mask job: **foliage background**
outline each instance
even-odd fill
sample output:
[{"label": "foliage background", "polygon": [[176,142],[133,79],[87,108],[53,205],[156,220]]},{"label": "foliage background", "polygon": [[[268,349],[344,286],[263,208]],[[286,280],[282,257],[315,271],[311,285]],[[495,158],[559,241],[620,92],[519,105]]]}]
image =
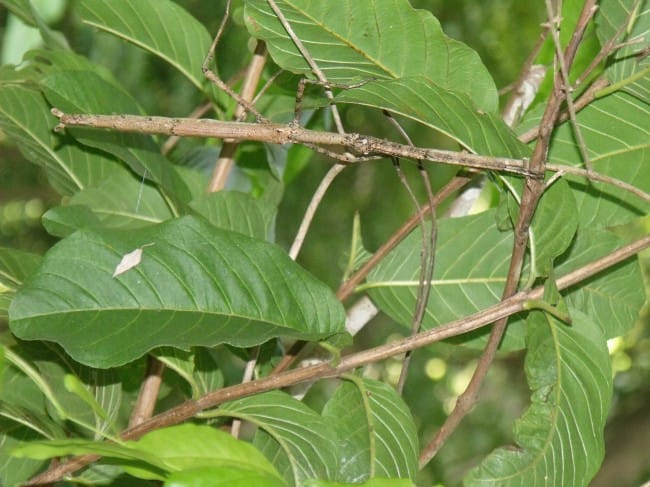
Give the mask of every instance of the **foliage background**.
[{"label": "foliage background", "polygon": [[[341,268],[332,265],[348,248],[355,209],[360,212],[365,246],[373,250],[414,211],[389,162],[353,167],[334,183],[317,214],[299,261],[334,288],[340,279]],[[635,328],[626,336],[610,343],[616,372],[614,401],[606,434],[607,454],[602,470],[592,485],[637,485],[650,477],[650,416],[650,334],[648,330],[649,315],[646,311]],[[512,0],[471,1],[411,0],[413,6],[430,10],[437,16],[447,34],[464,42],[477,51],[501,88],[513,81],[537,37],[540,23],[544,21],[543,3]],[[161,61],[109,36],[93,34],[69,13],[71,2],[46,0],[41,3],[51,9],[48,19],[56,29],[64,31],[74,49],[110,69],[150,114],[184,116],[198,104],[197,94],[187,81]],[[527,390],[522,368],[523,354],[502,356],[488,376],[481,401],[433,462],[426,475],[445,485],[455,485],[469,466],[474,465],[490,450],[511,440],[512,421],[527,407]],[[53,242],[40,226],[40,216],[58,201],[40,170],[23,159],[0,133],[0,245],[43,253]],[[415,354],[412,373],[404,395],[422,424],[430,428],[440,425],[452,406],[455,395],[462,391],[475,365],[473,352],[462,355],[441,343]],[[315,157],[286,188],[276,227],[278,243],[288,248],[310,196],[331,163]],[[221,72],[225,79],[235,74],[249,48],[244,29],[229,29],[226,34],[219,58]],[[0,7],[1,62],[20,58],[28,42],[29,34],[17,28],[5,9]],[[203,22],[211,33],[216,32],[221,16],[222,3],[211,0],[176,0],[179,4]],[[359,341],[364,347],[384,342],[405,332],[380,315],[364,331]],[[367,133],[381,134],[388,128],[366,117],[362,109],[345,110],[346,120],[369,127]],[[377,377],[394,381],[399,364],[390,362],[374,371]],[[433,177],[441,186],[449,176],[442,167]],[[235,3],[232,21],[242,23],[242,8]],[[627,228],[620,231],[640,233],[650,227],[650,219],[644,228]],[[435,401],[418,394],[423,389],[432,390]],[[646,276],[650,270],[650,254],[644,258]],[[186,150],[193,142],[183,141],[177,151]],[[421,427],[421,437],[428,437],[433,432]],[[505,387],[513,393],[502,396]]]}]

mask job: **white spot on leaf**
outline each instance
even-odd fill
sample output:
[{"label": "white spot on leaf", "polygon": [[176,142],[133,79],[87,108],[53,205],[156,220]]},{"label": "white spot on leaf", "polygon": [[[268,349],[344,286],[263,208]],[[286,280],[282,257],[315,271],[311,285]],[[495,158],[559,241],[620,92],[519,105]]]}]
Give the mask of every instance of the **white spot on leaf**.
[{"label": "white spot on leaf", "polygon": [[112,276],[114,278],[120,275],[137,266],[142,260],[143,248],[147,246],[154,245],[153,244],[148,244],[138,248],[124,255],[119,263],[116,267]]}]

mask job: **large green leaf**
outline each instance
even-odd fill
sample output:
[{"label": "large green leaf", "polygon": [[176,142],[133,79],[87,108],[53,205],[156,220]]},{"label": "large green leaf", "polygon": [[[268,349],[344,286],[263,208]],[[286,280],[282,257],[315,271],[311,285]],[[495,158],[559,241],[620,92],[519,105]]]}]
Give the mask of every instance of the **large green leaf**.
[{"label": "large green leaf", "polygon": [[532,405],[515,424],[515,447],[498,449],[485,459],[480,466],[470,472],[465,480],[467,486],[491,485],[510,486],[549,485],[576,486],[587,485],[599,468],[604,454],[603,430],[610,405],[612,390],[612,375],[605,339],[599,327],[578,311],[572,310],[573,324],[568,326],[541,312],[531,313],[527,324],[529,336],[527,340],[526,373],[532,392]]},{"label": "large green leaf", "polygon": [[[594,171],[626,182],[646,192],[650,192],[650,172],[647,168],[650,157],[650,133],[647,122],[650,111],[649,105],[630,95],[620,91],[594,101],[577,114],[577,121],[584,139],[591,163]],[[580,227],[604,227],[620,225],[647,213],[650,209],[648,202],[625,190],[606,183],[588,181],[584,178],[567,174],[563,177],[568,180],[574,192]],[[585,167],[575,139],[571,123],[567,121],[560,125],[554,132],[548,159],[551,163]],[[536,108],[527,118],[519,130],[525,130],[538,124],[541,119],[542,111]]]},{"label": "large green leaf", "polygon": [[[335,2],[325,2],[317,0],[281,0],[276,2],[296,34],[329,81],[340,82],[371,78],[390,79],[417,76],[423,76],[442,87],[467,93],[477,107],[492,113],[497,110],[497,96],[494,82],[476,53],[465,45],[446,36],[443,32],[438,21],[430,12],[413,9],[407,0],[343,0]],[[246,24],[251,35],[264,40],[273,58],[281,67],[296,73],[311,74],[311,69],[265,0],[247,0],[245,14]]]},{"label": "large green leaf", "polygon": [[[427,329],[467,316],[499,302],[503,291],[512,250],[513,235],[511,231],[500,232],[496,223],[496,209],[476,215],[439,221],[435,268],[430,288],[430,295],[422,326]],[[406,238],[368,275],[367,283],[359,289],[368,289],[370,296],[379,308],[405,327],[411,328],[413,311],[416,305],[421,259],[421,235],[415,230]],[[510,327],[502,345],[506,349],[523,347],[524,333],[521,327]]]},{"label": "large green leaf", "polygon": [[0,128],[9,139],[13,140],[26,158],[32,162],[44,168],[51,184],[60,194],[70,195],[97,182],[119,168],[118,164],[110,159],[104,154],[84,150],[77,144],[72,141],[67,141],[53,132],[57,120],[51,115],[49,107],[41,93],[33,89],[20,86],[0,86]]},{"label": "large green leaf", "polygon": [[201,89],[204,81],[201,66],[211,44],[211,38],[204,26],[176,3],[168,0],[139,0],[135,2],[128,0],[82,0],[79,5],[79,13],[85,23],[130,42],[148,51],[166,61],[178,70],[196,86]]},{"label": "large green leaf", "polygon": [[[195,217],[186,217],[150,227],[131,231],[78,231],[55,246],[48,252],[40,269],[23,287],[16,296],[9,311],[11,330],[23,339],[51,340],[61,344],[72,357],[82,363],[96,367],[112,367],[132,361],[153,348],[168,345],[186,349],[194,345],[211,346],[222,342],[244,347],[256,345],[280,335],[309,340],[321,339],[344,330],[344,311],[331,291],[292,261],[276,246],[235,233],[217,229]],[[141,262],[132,260],[133,268],[113,277],[119,263],[138,249],[142,251]]]},{"label": "large green leaf", "polygon": [[616,50],[606,72],[609,80],[613,83],[625,81],[634,81],[625,85],[622,89],[638,98],[646,103],[650,103],[650,59],[647,55],[643,56],[639,55],[647,44],[650,31],[650,5],[647,1],[635,2],[635,0],[604,0],[599,3],[599,8],[596,16],[597,34],[603,44],[613,38],[621,25],[625,23],[635,3],[638,3],[637,10],[631,17],[631,22],[627,24],[623,34],[617,39],[617,43],[640,39],[646,41],[633,43]]},{"label": "large green leaf", "polygon": [[[97,148],[112,154],[129,165],[133,171],[159,184],[169,201],[186,202],[191,199],[190,190],[174,169],[170,162],[161,154],[157,143],[149,136],[90,129],[72,128],[66,129],[76,138],[86,145]],[[136,102],[123,90],[108,82],[92,71],[69,70],[52,73],[42,78],[40,84],[49,102],[54,106],[68,113],[93,113],[98,114],[127,113],[138,113],[139,108]]]},{"label": "large green leaf", "polygon": [[301,485],[303,480],[311,478],[323,478],[330,479],[335,477],[339,467],[338,445],[336,435],[329,422],[303,403],[280,391],[273,391],[223,404],[218,411],[219,415],[232,416],[250,421],[258,426],[254,444],[274,463],[277,469],[291,485]]},{"label": "large green leaf", "polygon": [[485,113],[474,108],[471,99],[464,93],[456,91],[456,87],[442,87],[423,77],[414,77],[382,81],[374,81],[357,88],[345,90],[336,97],[335,102],[359,104],[387,110],[395,114],[402,115],[435,129],[457,141],[464,148],[471,152],[486,155],[518,158],[527,157],[530,151],[505,124],[501,118],[491,113]]},{"label": "large green leaf", "polygon": [[344,381],[324,407],[323,416],[337,433],[339,440],[337,452],[341,459],[341,465],[335,480],[354,484],[376,477],[399,477],[415,479],[418,469],[418,441],[416,429],[408,407],[392,387],[384,383],[367,379],[356,379],[352,381]]}]

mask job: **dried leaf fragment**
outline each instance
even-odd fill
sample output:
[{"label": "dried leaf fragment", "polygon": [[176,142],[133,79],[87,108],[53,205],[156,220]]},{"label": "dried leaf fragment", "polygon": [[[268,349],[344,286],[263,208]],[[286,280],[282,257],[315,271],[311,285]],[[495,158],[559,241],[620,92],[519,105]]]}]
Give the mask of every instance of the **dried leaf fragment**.
[{"label": "dried leaf fragment", "polygon": [[112,276],[114,278],[120,275],[137,266],[142,260],[143,248],[147,246],[154,245],[152,244],[147,244],[132,251],[124,255],[121,260],[116,267]]}]

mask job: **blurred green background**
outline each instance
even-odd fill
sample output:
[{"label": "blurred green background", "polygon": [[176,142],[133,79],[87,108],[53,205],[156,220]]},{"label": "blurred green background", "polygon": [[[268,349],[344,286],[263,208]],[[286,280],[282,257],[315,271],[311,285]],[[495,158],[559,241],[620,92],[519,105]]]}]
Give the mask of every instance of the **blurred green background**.
[{"label": "blurred green background", "polygon": [[[359,211],[365,247],[374,250],[415,211],[389,160],[348,168],[334,183],[317,214],[298,261],[334,288],[338,287],[352,232],[352,218]],[[607,455],[603,468],[592,486],[634,486],[650,477],[650,338],[647,311],[628,335],[610,343],[615,372],[615,396],[606,435]],[[150,114],[181,116],[189,114],[202,101],[192,86],[165,63],[132,46],[83,26],[74,15],[74,0],[32,0],[51,27],[64,33],[74,50],[109,68]],[[540,23],[544,21],[543,3],[511,0],[472,1],[411,0],[413,6],[431,11],[440,21],[446,34],[475,48],[494,77],[497,87],[505,86],[517,79],[518,71],[538,37]],[[479,403],[420,478],[421,485],[458,485],[464,472],[483,458],[492,448],[512,442],[512,423],[528,405],[528,392],[523,371],[523,354],[502,356],[489,374]],[[41,228],[40,217],[49,207],[59,204],[59,197],[49,188],[42,172],[23,158],[17,148],[0,133],[0,245],[42,253],[56,241]],[[454,405],[455,396],[463,390],[476,364],[476,353],[441,344],[416,352],[405,394],[407,402],[413,407],[423,441],[431,437]],[[276,228],[277,243],[288,249],[311,195],[332,162],[317,156],[285,187]],[[241,1],[234,1],[233,18],[219,53],[219,69],[225,79],[236,74],[250,56],[251,44],[242,25]],[[25,49],[39,45],[39,36],[0,6],[0,63],[19,63]],[[176,1],[202,22],[212,35],[217,31],[225,3],[213,0],[180,0]],[[364,329],[356,341],[363,348],[402,336],[406,331],[380,315]],[[344,121],[360,132],[384,135],[391,132],[389,126],[359,108],[344,110]],[[398,360],[369,367],[368,374],[394,382],[399,371]],[[441,187],[455,172],[443,167],[430,170],[435,187]],[[404,162],[404,170],[417,193],[422,191],[414,169]],[[198,141],[183,141],[171,156],[178,159]],[[648,231],[650,220],[624,230],[630,236]],[[413,126],[405,127],[416,140],[428,136]],[[650,267],[650,254],[643,259],[647,277]],[[445,140],[426,141],[426,145],[446,145]]]}]

